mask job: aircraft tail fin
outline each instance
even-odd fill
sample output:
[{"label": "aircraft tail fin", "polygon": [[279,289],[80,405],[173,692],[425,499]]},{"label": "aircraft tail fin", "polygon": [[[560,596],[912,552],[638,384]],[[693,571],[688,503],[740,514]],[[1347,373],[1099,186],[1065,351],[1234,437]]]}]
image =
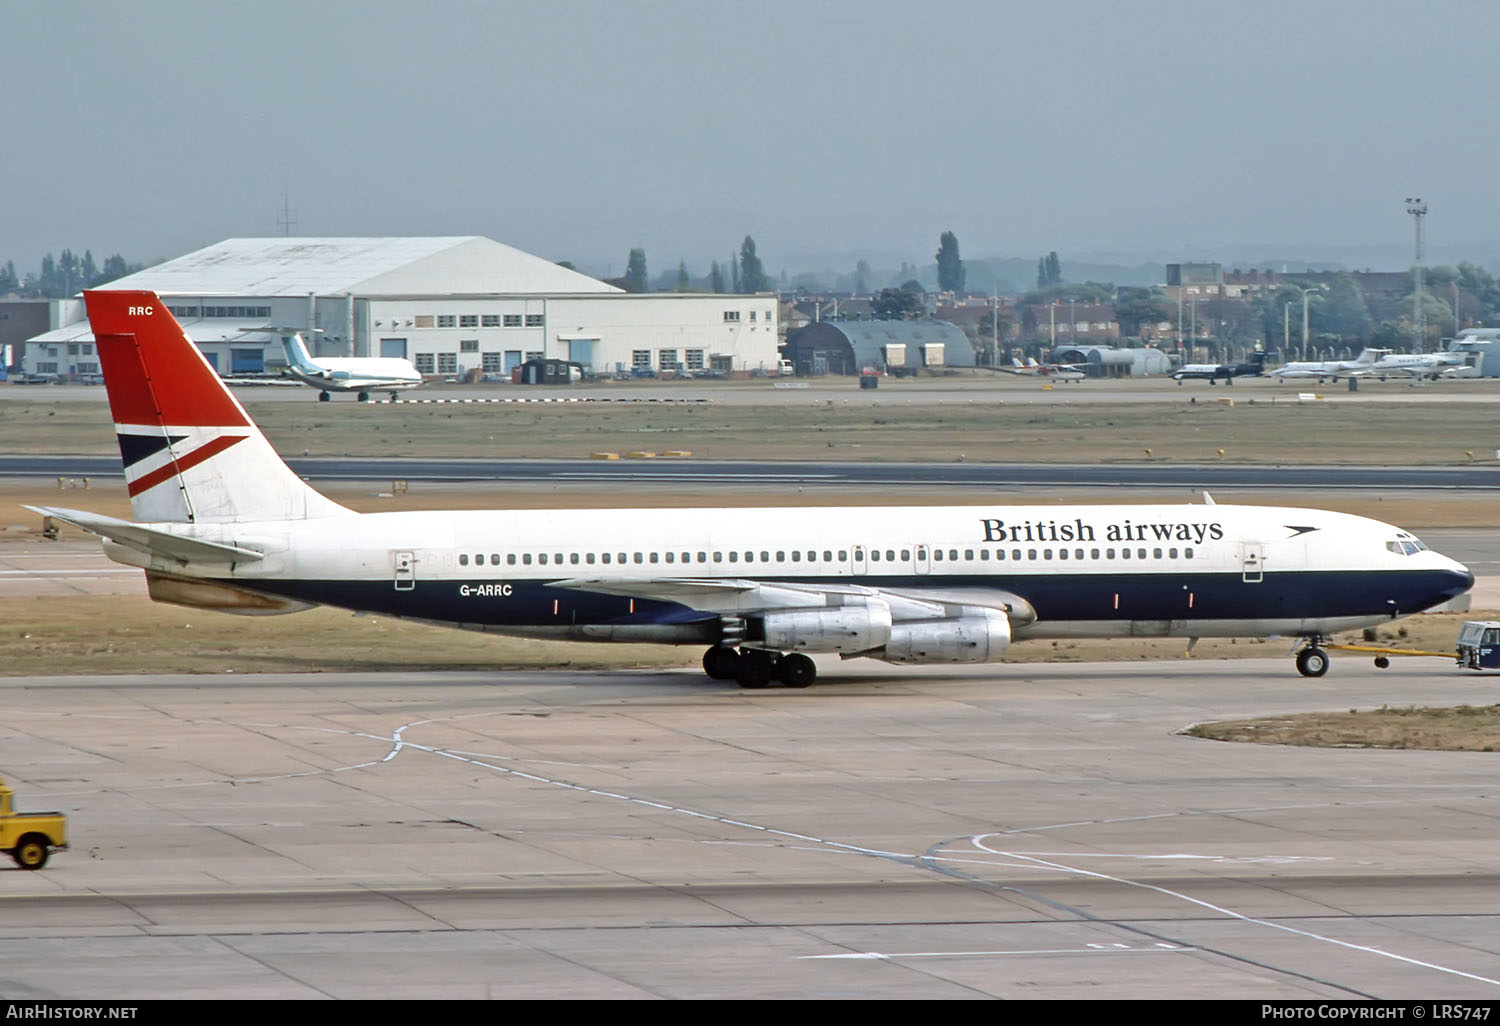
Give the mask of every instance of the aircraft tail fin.
[{"label": "aircraft tail fin", "polygon": [[148,291],[91,290],[84,293],[115,425],[134,517],[140,522],[238,522],[343,515],[352,512],[315,491],[288,468],[156,294]]},{"label": "aircraft tail fin", "polygon": [[282,345],[289,364],[305,374],[314,375],[320,374],[323,370],[314,361],[306,346],[305,341],[299,333],[292,333],[281,337]]}]

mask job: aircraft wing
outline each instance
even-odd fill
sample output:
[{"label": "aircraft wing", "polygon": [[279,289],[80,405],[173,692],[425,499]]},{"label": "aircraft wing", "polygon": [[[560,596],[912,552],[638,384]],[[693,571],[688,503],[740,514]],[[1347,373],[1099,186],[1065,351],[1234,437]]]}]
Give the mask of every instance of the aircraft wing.
[{"label": "aircraft wing", "polygon": [[115,543],[151,556],[158,556],[181,562],[228,564],[262,560],[264,556],[259,552],[230,545],[181,536],[161,530],[99,514],[63,508],[25,505],[25,508],[71,525]]},{"label": "aircraft wing", "polygon": [[777,609],[802,609],[856,605],[873,599],[888,603],[899,620],[940,619],[954,614],[952,607],[979,606],[1005,613],[1013,625],[1029,624],[1037,618],[1034,608],[1022,597],[1003,590],[983,587],[927,589],[919,587],[892,589],[826,583],[766,582],[749,579],[658,578],[632,581],[577,578],[552,582],[553,587],[677,603],[697,610],[721,614],[745,614]]}]

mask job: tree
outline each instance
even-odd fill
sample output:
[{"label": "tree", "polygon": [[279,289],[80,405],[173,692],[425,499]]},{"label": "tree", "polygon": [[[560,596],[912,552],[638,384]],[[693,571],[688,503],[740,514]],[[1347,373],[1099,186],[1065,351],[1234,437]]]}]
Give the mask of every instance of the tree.
[{"label": "tree", "polygon": [[752,237],[747,234],[741,246],[739,264],[740,290],[745,293],[755,293],[769,290],[771,284],[764,271],[762,262],[757,255],[755,243]]},{"label": "tree", "polygon": [[962,294],[965,284],[966,274],[963,262],[960,257],[958,241],[953,231],[944,231],[940,237],[940,247],[936,255],[939,290]]},{"label": "tree", "polygon": [[721,294],[725,292],[725,279],[721,268],[718,262],[714,261],[711,265],[709,280],[710,290],[714,293]]},{"label": "tree", "polygon": [[1141,337],[1146,326],[1171,320],[1173,312],[1164,295],[1152,289],[1126,286],[1117,290],[1114,303],[1115,312],[1122,337]]},{"label": "tree", "polygon": [[1051,251],[1046,257],[1039,259],[1037,289],[1042,290],[1060,284],[1062,280],[1059,257],[1055,251]]},{"label": "tree", "polygon": [[[887,319],[913,319],[925,309],[922,293],[919,286],[914,289],[904,286],[900,288],[883,288],[871,301],[872,310],[877,317]],[[917,283],[908,281],[908,287]]]},{"label": "tree", "polygon": [[643,248],[632,248],[629,253],[627,267],[624,278],[626,290],[633,293],[643,293],[648,291],[648,279],[646,257]]},{"label": "tree", "polygon": [[691,286],[691,280],[685,265],[685,261],[680,261],[677,272],[676,283],[676,287],[677,291],[687,291]]},{"label": "tree", "polygon": [[1352,275],[1346,272],[1337,275],[1331,284],[1325,299],[1317,308],[1317,317],[1309,317],[1318,332],[1336,334],[1342,338],[1363,340],[1367,338],[1372,326],[1372,321],[1363,296]]},{"label": "tree", "polygon": [[868,281],[872,272],[869,264],[864,260],[859,260],[856,265],[853,293],[856,297],[868,293]]}]

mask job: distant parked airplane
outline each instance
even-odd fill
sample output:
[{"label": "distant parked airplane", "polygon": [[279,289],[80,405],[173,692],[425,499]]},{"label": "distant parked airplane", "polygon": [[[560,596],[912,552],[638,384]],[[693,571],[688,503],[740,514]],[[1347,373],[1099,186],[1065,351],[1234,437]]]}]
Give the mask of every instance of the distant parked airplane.
[{"label": "distant parked airplane", "polygon": [[1264,361],[1267,355],[1263,352],[1254,352],[1246,362],[1232,365],[1224,364],[1199,364],[1187,365],[1172,373],[1171,377],[1180,383],[1187,379],[1207,379],[1211,385],[1222,377],[1230,385],[1234,377],[1261,376],[1264,372]]},{"label": "distant parked airplane", "polygon": [[1391,375],[1406,375],[1411,377],[1436,379],[1443,376],[1456,374],[1461,368],[1465,367],[1464,354],[1452,352],[1440,352],[1428,354],[1401,354],[1387,353],[1366,370],[1362,372],[1362,376],[1371,376],[1383,379]]},{"label": "distant parked airplane", "polygon": [[1336,380],[1340,377],[1357,376],[1356,372],[1368,371],[1376,363],[1378,358],[1391,351],[1383,349],[1364,348],[1355,360],[1311,361],[1288,363],[1270,372],[1266,376],[1277,378],[1317,378],[1319,382],[1327,380]]},{"label": "distant parked airplane", "polygon": [[369,401],[371,391],[389,391],[394,399],[396,390],[418,387],[424,382],[422,376],[411,362],[405,359],[388,357],[368,358],[312,358],[300,334],[282,335],[282,343],[288,362],[287,374],[304,383],[320,389],[319,401],[329,401],[331,391],[357,392],[360,402]]},{"label": "distant parked airplane", "polygon": [[1045,377],[1058,381],[1075,382],[1083,380],[1086,376],[1082,369],[1087,365],[1073,364],[1039,363],[1033,358],[1028,357],[1024,362],[1018,357],[1012,357],[1012,367],[1001,366],[998,369],[1004,372],[1019,375]]}]

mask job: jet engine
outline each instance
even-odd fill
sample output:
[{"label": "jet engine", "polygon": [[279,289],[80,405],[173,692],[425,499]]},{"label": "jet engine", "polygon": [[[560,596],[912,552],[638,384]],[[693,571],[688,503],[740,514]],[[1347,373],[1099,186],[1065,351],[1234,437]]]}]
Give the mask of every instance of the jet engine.
[{"label": "jet engine", "polygon": [[760,619],[764,638],[755,639],[757,643],[763,642],[765,647],[786,651],[857,653],[880,648],[888,643],[893,631],[890,606],[876,598],[859,605],[851,604],[830,608],[766,613]]},{"label": "jet engine", "polygon": [[868,654],[891,663],[977,663],[1000,660],[1011,642],[1010,622],[1003,612],[981,607],[965,606],[959,618],[906,622],[893,625],[883,651]]}]

